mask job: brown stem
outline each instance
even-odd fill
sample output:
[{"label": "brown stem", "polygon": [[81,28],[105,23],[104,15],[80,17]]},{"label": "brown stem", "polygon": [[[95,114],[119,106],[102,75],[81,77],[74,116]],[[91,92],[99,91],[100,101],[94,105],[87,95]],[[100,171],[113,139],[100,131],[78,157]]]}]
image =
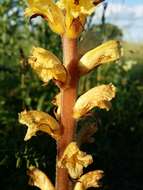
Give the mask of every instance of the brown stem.
[{"label": "brown stem", "polygon": [[[73,111],[73,107],[75,103],[77,95],[78,74],[77,63],[78,65],[78,57],[77,40],[75,39],[69,39],[64,36],[62,40],[63,40],[63,56],[64,64],[69,74],[70,78],[69,84],[67,88],[61,91],[62,95],[61,106],[61,118],[62,134],[62,138],[58,141],[57,146],[57,159],[59,160],[63,154],[64,151],[67,145],[72,141],[73,141],[75,132],[75,121],[73,117],[72,118]],[[56,185],[56,189],[59,190],[70,190],[71,188],[71,183],[66,169],[59,168],[57,167]]]}]

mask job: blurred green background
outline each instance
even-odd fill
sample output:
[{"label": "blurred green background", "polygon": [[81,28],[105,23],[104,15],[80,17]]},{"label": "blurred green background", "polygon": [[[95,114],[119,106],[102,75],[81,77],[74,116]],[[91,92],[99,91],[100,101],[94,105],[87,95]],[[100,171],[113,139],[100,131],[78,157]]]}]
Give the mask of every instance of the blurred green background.
[{"label": "blurred green background", "polygon": [[[53,139],[47,135],[40,133],[27,142],[23,140],[27,128],[18,123],[18,113],[25,109],[34,109],[46,111],[53,115],[53,106],[50,102],[58,92],[58,88],[51,82],[45,87],[42,83],[32,71],[27,64],[27,58],[33,46],[39,46],[50,50],[62,59],[61,42],[59,37],[51,32],[46,23],[38,19],[30,23],[28,19],[23,17],[23,10],[25,6],[25,2],[16,0],[1,0],[0,3],[0,189],[7,190],[20,190],[36,189],[38,188],[28,186],[28,178],[26,174],[27,168],[31,165],[37,166],[46,173],[47,173],[54,183],[55,171],[56,146]],[[128,42],[123,40],[124,35],[122,30],[118,26],[105,22],[103,10],[103,16],[100,24],[96,25],[92,23],[92,17],[88,21],[86,28],[79,40],[80,55],[109,39],[116,39],[121,40],[124,50],[124,55],[119,62],[102,66],[86,76],[81,78],[79,88],[79,95],[84,93],[89,89],[99,84],[108,83],[112,82],[117,88],[117,95],[113,102],[112,109],[108,112],[101,110],[93,109],[91,113],[85,118],[81,119],[77,127],[77,133],[85,126],[90,126],[96,123],[97,131],[93,136],[93,142],[83,144],[82,149],[93,155],[95,162],[89,167],[85,171],[92,169],[103,169],[105,173],[102,190],[143,190],[143,184],[142,180],[143,174],[143,82],[143,57],[142,55],[143,43]]]}]

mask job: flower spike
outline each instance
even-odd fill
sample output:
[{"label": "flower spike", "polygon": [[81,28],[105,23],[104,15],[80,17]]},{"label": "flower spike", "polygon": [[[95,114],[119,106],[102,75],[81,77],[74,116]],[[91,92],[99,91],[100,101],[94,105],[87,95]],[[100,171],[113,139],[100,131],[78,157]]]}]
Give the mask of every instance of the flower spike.
[{"label": "flower spike", "polygon": [[32,52],[32,56],[29,58],[28,62],[41,79],[42,81],[46,83],[50,81],[49,80],[53,79],[63,84],[67,83],[66,82],[67,76],[67,72],[65,68],[60,61],[54,54],[47,50],[37,47],[39,48],[33,48]]},{"label": "flower spike", "polygon": [[85,174],[79,178],[77,183],[75,185],[74,190],[85,190],[91,187],[95,187],[96,188],[100,187],[100,185],[99,181],[103,176],[103,171],[99,170],[94,170],[96,171],[92,171]]},{"label": "flower spike", "polygon": [[40,111],[36,111],[32,110],[33,111],[24,111],[19,114],[19,122],[22,124],[27,125],[28,129],[26,135],[24,139],[25,141],[29,140],[32,136],[35,136],[38,131],[41,131],[47,133],[53,137],[54,139],[58,140],[60,137],[60,127],[57,121],[52,117],[48,114],[44,112]]},{"label": "flower spike", "polygon": [[82,175],[83,171],[83,167],[86,167],[93,162],[92,156],[87,154],[84,152],[80,151],[76,143],[75,142],[71,142],[67,147],[65,150],[63,155],[61,159],[58,163],[58,166],[62,168],[67,168],[69,174],[71,178],[76,179],[78,178]]},{"label": "flower spike", "polygon": [[37,16],[41,16],[46,20],[47,20],[50,27],[52,31],[59,34],[63,34],[65,30],[64,17],[63,13],[62,12],[58,6],[51,0],[28,0],[29,7],[27,9],[26,7],[25,14],[26,16],[30,16],[32,18]]},{"label": "flower spike", "polygon": [[115,86],[111,84],[107,85],[102,85],[95,87],[91,89],[81,96],[79,97],[74,106],[73,113],[73,117],[77,119],[81,117],[87,113],[94,107],[99,107],[101,109],[106,109],[108,111],[110,109],[111,105],[110,100],[115,97]]},{"label": "flower spike", "polygon": [[42,190],[55,190],[54,186],[53,185],[49,179],[45,174],[46,173],[44,173],[40,170],[39,169],[34,167],[30,167],[28,171],[27,170],[27,174],[28,174],[30,178],[29,181],[29,185],[38,187],[39,188]]},{"label": "flower spike", "polygon": [[79,64],[79,71],[81,75],[85,74],[89,72],[93,69],[102,64],[118,60],[121,57],[122,53],[121,45],[120,45],[119,41],[111,40],[97,47],[92,50],[89,51],[80,59]]}]

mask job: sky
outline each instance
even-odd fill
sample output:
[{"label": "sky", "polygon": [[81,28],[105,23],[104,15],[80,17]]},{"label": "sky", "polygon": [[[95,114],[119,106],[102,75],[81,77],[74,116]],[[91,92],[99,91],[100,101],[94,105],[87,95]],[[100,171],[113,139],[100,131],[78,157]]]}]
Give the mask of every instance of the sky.
[{"label": "sky", "polygon": [[[143,0],[106,0],[107,4],[108,2],[108,7],[106,13],[106,22],[109,22],[118,25],[123,31],[124,35],[124,39],[130,41],[139,42],[143,42]],[[101,16],[103,8],[103,6],[101,5],[96,9],[96,13],[94,18],[94,22],[97,23],[100,21],[101,21]]]}]

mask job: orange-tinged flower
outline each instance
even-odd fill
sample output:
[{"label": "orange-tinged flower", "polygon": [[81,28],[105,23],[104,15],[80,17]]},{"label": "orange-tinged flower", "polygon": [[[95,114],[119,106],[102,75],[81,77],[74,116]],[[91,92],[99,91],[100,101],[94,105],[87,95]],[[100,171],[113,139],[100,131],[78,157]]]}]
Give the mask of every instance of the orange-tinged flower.
[{"label": "orange-tinged flower", "polygon": [[93,108],[95,107],[99,107],[100,109],[104,109],[109,110],[111,106],[110,100],[111,101],[115,96],[115,94],[116,90],[114,85],[110,84],[108,85],[101,85],[93,88],[88,91],[84,94],[78,98],[74,106],[73,113],[73,117],[77,119],[83,116],[87,113]]},{"label": "orange-tinged flower", "polygon": [[78,178],[82,175],[83,171],[83,167],[86,167],[93,162],[92,156],[87,154],[84,152],[80,151],[76,143],[75,142],[71,142],[67,147],[64,152],[64,153],[62,157],[58,163],[58,166],[62,168],[67,168],[69,174],[71,178],[75,179]]},{"label": "orange-tinged flower", "polygon": [[119,41],[111,40],[97,47],[92,50],[88,51],[85,55],[82,56],[79,62],[78,68],[81,75],[85,74],[89,72],[93,69],[102,64],[107,63],[118,60],[121,57],[122,53],[121,45],[120,45]]},{"label": "orange-tinged flower", "polygon": [[60,137],[60,127],[58,123],[55,119],[45,112],[32,110],[33,111],[24,111],[19,114],[19,122],[22,124],[27,125],[28,129],[26,135],[24,139],[25,141],[29,140],[32,136],[35,136],[38,131],[41,131],[47,133],[53,137],[54,139],[58,140]]},{"label": "orange-tinged flower", "polygon": [[92,171],[85,174],[79,178],[77,183],[75,185],[74,190],[85,190],[91,187],[95,187],[96,188],[100,187],[100,185],[99,181],[103,176],[103,171],[99,170],[94,170],[96,171]]},{"label": "orange-tinged flower", "polygon": [[50,27],[52,31],[59,34],[63,34],[65,30],[64,16],[60,8],[51,0],[28,0],[29,7],[25,10],[25,14],[26,16],[30,16],[31,18],[37,16],[41,16],[46,20],[47,20]]},{"label": "orange-tinged flower", "polygon": [[46,83],[50,81],[49,80],[53,79],[58,81],[62,83],[62,84],[66,83],[67,77],[67,73],[65,68],[58,58],[52,53],[49,51],[39,47],[37,48],[33,48],[32,55],[29,59],[28,61],[31,66],[41,79],[42,81]]}]

